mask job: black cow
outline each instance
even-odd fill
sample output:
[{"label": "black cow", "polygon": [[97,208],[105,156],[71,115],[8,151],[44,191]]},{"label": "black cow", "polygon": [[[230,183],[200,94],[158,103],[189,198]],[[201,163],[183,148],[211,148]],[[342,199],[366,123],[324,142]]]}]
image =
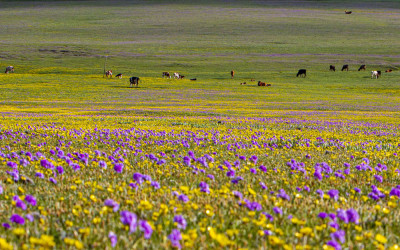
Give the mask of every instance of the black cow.
[{"label": "black cow", "polygon": [[169,72],[162,72],[162,77],[165,78],[163,77],[171,78],[171,76]]},{"label": "black cow", "polygon": [[334,71],[336,70],[334,65],[330,65],[330,69],[328,70],[332,71],[336,72]]},{"label": "black cow", "polygon": [[366,65],[361,65],[358,70],[359,71],[364,70],[365,72],[366,68]]},{"label": "black cow", "polygon": [[120,73],[115,76],[116,77],[120,79],[122,78],[122,73]]},{"label": "black cow", "polygon": [[137,85],[135,86],[138,87],[139,81],[139,77],[131,77],[130,80],[130,86],[133,87],[133,85]]},{"label": "black cow", "polygon": [[306,69],[300,69],[297,74],[296,77],[301,76],[306,77]]},{"label": "black cow", "polygon": [[5,73],[8,74],[10,72],[14,73],[12,72],[14,72],[14,67],[13,66],[10,66],[6,67]]},{"label": "black cow", "polygon": [[343,65],[342,69],[340,70],[342,71],[346,70],[347,72],[349,70],[349,66],[347,65]]}]

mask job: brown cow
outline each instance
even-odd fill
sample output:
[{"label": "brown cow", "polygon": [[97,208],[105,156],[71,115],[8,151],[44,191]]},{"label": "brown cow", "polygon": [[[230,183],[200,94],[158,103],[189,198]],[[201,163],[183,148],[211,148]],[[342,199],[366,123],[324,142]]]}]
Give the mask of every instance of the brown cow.
[{"label": "brown cow", "polygon": [[364,70],[365,72],[366,68],[366,65],[361,65],[359,69],[357,70],[359,71]]},{"label": "brown cow", "polygon": [[246,85],[246,82],[242,82],[244,83],[240,83],[240,85]]},{"label": "brown cow", "polygon": [[109,75],[111,79],[112,77],[112,70],[109,70],[105,72],[105,75],[108,79]]},{"label": "brown cow", "polygon": [[231,79],[235,78],[234,77],[235,71],[233,69],[231,72]]},{"label": "brown cow", "polygon": [[388,73],[392,72],[392,69],[388,69],[384,72]]},{"label": "brown cow", "polygon": [[340,70],[342,71],[346,70],[347,72],[349,69],[349,65],[343,65],[342,69]]},{"label": "brown cow", "polygon": [[334,65],[330,65],[330,69],[328,70],[332,71],[336,72],[334,71],[336,70]]},{"label": "brown cow", "polygon": [[264,82],[258,81],[258,86],[266,86],[266,83]]},{"label": "brown cow", "polygon": [[122,79],[122,73],[120,73],[115,76],[115,77],[121,79]]}]

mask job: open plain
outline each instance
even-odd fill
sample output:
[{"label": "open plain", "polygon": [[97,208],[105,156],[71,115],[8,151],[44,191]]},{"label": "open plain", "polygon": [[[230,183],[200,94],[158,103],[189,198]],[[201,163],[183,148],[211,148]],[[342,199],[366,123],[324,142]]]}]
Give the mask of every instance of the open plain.
[{"label": "open plain", "polygon": [[[400,119],[400,5],[397,1],[203,1],[133,1],[0,1],[0,70],[12,65],[15,72],[0,75],[0,249],[158,249],[162,248],[227,249],[399,249],[400,147],[399,131]],[[163,78],[161,72],[180,72],[184,79]],[[141,77],[138,87],[129,87],[130,76]],[[299,69],[307,69],[307,77],[295,77]],[[371,70],[383,72],[378,79],[371,79]],[[106,78],[103,74],[104,69],[113,71],[114,77]],[[272,86],[256,86],[259,80]],[[329,71],[329,65],[336,65],[336,72]],[[114,78],[117,73],[123,73],[122,79]],[[367,70],[357,71],[364,63]],[[349,71],[340,70],[347,63]]]}]

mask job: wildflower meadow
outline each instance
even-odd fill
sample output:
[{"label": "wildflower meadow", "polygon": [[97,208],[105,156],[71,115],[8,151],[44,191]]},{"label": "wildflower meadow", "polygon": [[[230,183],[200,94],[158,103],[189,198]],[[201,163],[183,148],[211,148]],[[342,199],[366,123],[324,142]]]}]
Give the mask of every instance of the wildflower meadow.
[{"label": "wildflower meadow", "polygon": [[[56,1],[42,2],[17,1],[0,6],[0,22],[7,23],[1,31],[0,68],[13,64],[16,72],[0,75],[0,249],[365,249],[400,249],[400,170],[399,103],[400,99],[398,62],[399,34],[391,31],[400,25],[400,10],[397,1],[382,1],[378,8],[372,2],[342,3],[354,13],[347,16],[336,1],[306,1],[301,6],[291,1],[234,1],[228,7],[226,1],[191,3],[179,1],[168,4],[159,1],[71,2]],[[350,72],[329,72],[330,63],[350,64]],[[187,79],[162,78],[161,73],[166,70],[183,72]],[[107,69],[124,73],[123,79],[101,76],[105,62]],[[371,79],[369,68],[394,70],[378,79]],[[138,87],[129,87],[129,77],[134,75],[142,78]],[[307,78],[295,78],[299,67],[307,67]],[[269,82],[271,87],[258,87],[253,78]],[[365,34],[359,27],[382,31],[380,34]],[[361,63],[367,64],[367,72],[355,69]],[[233,68],[236,72],[235,79],[229,74]]]}]

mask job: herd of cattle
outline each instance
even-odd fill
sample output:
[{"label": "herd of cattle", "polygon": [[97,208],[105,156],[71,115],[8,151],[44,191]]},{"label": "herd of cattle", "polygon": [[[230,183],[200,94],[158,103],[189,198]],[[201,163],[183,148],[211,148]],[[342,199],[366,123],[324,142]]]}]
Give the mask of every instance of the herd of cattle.
[{"label": "herd of cattle", "polygon": [[[371,71],[371,79],[376,78],[374,79],[379,79],[377,78],[381,77],[382,71],[381,71],[373,70],[375,71]],[[306,69],[300,69],[297,74],[296,77],[303,76],[301,77],[306,77]],[[349,71],[349,65],[347,64],[345,65],[343,65],[341,71]],[[366,64],[365,66],[364,64],[359,67],[358,71],[364,70],[365,72],[366,68]],[[334,65],[330,65],[329,70],[335,72],[336,70],[335,66]],[[394,70],[390,69],[388,69],[384,72],[389,73],[393,71]]]},{"label": "herd of cattle", "polygon": [[[176,72],[172,74],[168,72],[162,72],[162,77],[165,78],[171,78],[173,76],[174,79],[182,79],[186,76],[180,74]],[[138,77],[129,77],[130,83],[131,88],[135,85],[137,88],[139,83],[140,78]],[[380,78],[383,71],[379,71],[375,70],[371,72],[371,79],[375,78],[376,79]],[[300,69],[297,74],[296,77],[306,77],[307,73],[307,69]],[[14,67],[12,66],[7,66],[5,72],[6,74],[15,72],[14,71]],[[109,71],[105,71],[103,76],[112,78],[113,72],[112,74],[112,70],[107,70]],[[347,64],[343,65],[341,71],[349,71],[349,66],[350,65]],[[264,82],[258,81],[258,86],[271,86],[271,84],[268,84]],[[336,69],[334,65],[330,65],[329,67],[329,71],[334,71],[335,73]],[[358,71],[364,70],[365,72],[366,68],[366,64],[365,66],[364,64],[359,67]],[[231,79],[233,79],[235,75],[235,71],[233,69],[230,73],[231,75]],[[122,73],[120,73],[115,76],[116,77],[120,79],[122,78]],[[384,72],[389,73],[393,71],[392,69],[388,69]],[[196,79],[197,78],[193,78],[189,80],[195,81]],[[245,82],[241,83],[240,84],[240,85],[244,85],[247,83]],[[251,79],[252,82],[255,79]]]}]

